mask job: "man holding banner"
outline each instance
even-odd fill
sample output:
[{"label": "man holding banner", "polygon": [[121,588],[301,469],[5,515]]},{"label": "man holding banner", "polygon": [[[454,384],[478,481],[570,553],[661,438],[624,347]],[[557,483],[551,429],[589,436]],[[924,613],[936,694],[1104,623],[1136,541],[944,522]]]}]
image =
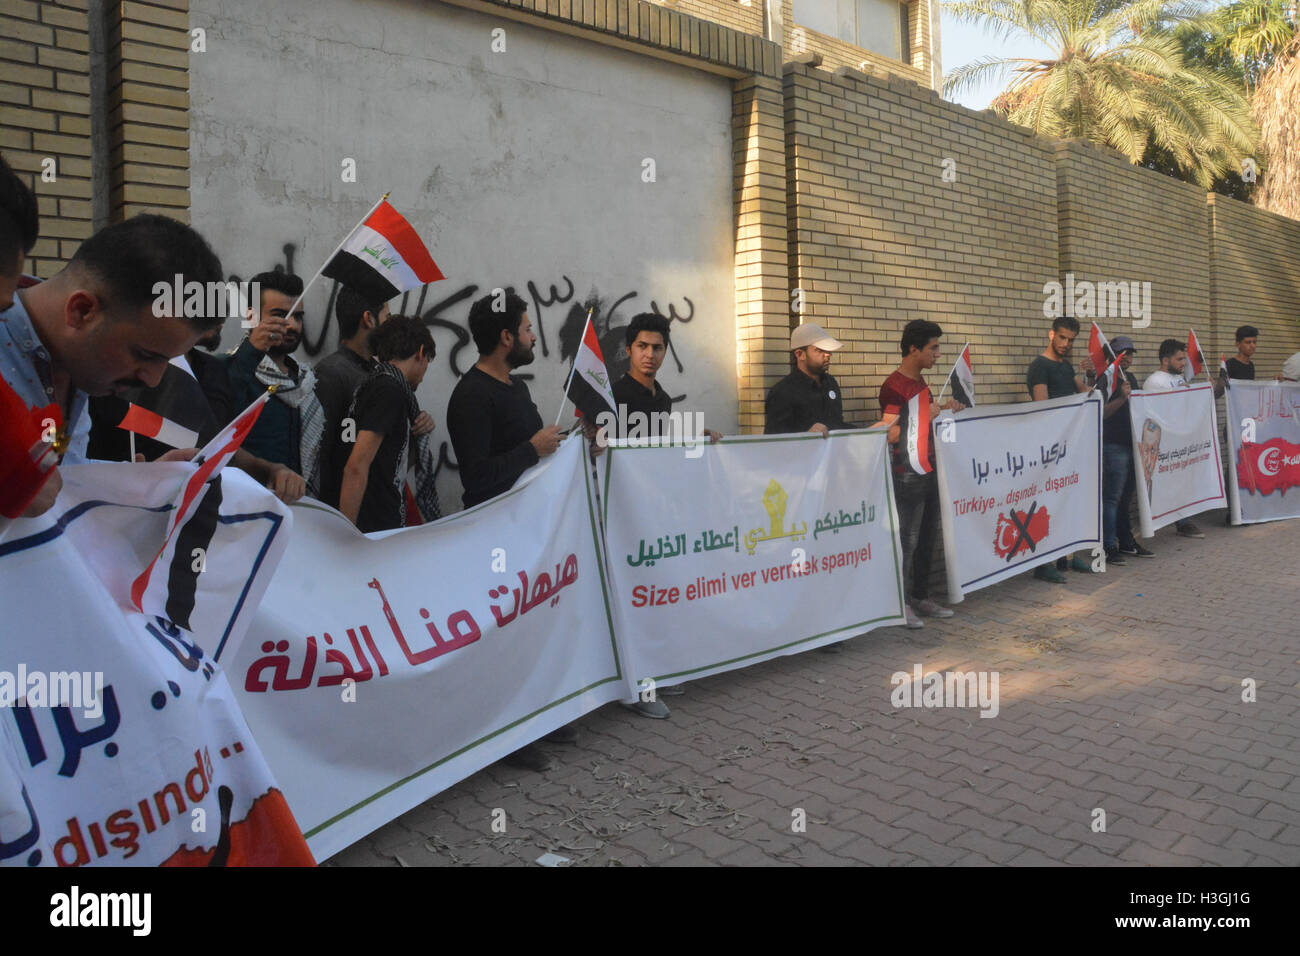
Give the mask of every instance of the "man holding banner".
[{"label": "man holding banner", "polygon": [[1130,511],[1135,491],[1135,473],[1132,449],[1130,395],[1138,386],[1136,378],[1128,370],[1137,349],[1129,336],[1117,336],[1111,345],[1117,356],[1123,379],[1113,396],[1109,396],[1108,377],[1099,375],[1098,385],[1103,395],[1103,544],[1107,564],[1122,565],[1126,563],[1124,555],[1154,558],[1154,553],[1140,545],[1133,534]]},{"label": "man holding banner", "polygon": [[897,415],[900,435],[891,448],[895,495],[898,510],[905,602],[904,611],[907,627],[913,629],[925,626],[920,616],[944,618],[954,616],[951,610],[930,599],[931,558],[939,524],[939,501],[934,459],[932,421],[942,410],[961,411],[965,406],[953,398],[941,405],[934,402],[922,373],[934,367],[940,356],[941,326],[928,320],[912,320],[904,326],[900,342],[902,361],[880,387],[879,402],[886,416]]},{"label": "man holding banner", "polygon": [[[1188,383],[1184,374],[1187,361],[1187,354],[1183,344],[1177,339],[1169,338],[1162,341],[1159,350],[1160,369],[1149,375],[1143,385],[1143,391],[1162,391],[1185,387]],[[1199,539],[1205,538],[1205,534],[1191,520],[1181,519],[1175,522],[1176,532],[1181,536]],[[1222,382],[1216,384],[1216,398],[1222,391]]]}]

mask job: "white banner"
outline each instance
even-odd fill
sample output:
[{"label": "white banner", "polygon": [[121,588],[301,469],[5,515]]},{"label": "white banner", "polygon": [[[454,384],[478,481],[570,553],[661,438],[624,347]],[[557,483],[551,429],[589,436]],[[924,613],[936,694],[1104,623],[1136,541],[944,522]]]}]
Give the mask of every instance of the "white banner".
[{"label": "white banner", "polygon": [[903,620],[899,546],[884,430],[833,432],[828,439],[815,435],[736,438],[703,447],[610,447],[600,460],[611,586],[617,628],[631,691],[647,692],[650,680],[667,685],[822,646]]},{"label": "white banner", "polygon": [[1157,529],[1180,519],[1226,505],[1213,385],[1200,385],[1148,392],[1134,391],[1129,399],[1137,500],[1142,537],[1150,538]]},{"label": "white banner", "polygon": [[1300,383],[1262,383],[1232,380],[1226,395],[1226,422],[1229,441],[1229,480],[1232,517],[1235,524],[1259,522],[1300,517],[1300,491],[1287,491],[1300,486]]},{"label": "white banner", "polygon": [[943,416],[935,422],[935,446],[940,485],[940,500],[950,601],[960,602],[966,592],[986,587],[1080,549],[1093,561],[1093,549],[1101,546],[1101,401],[1097,392],[1031,403],[985,406]]},{"label": "white banner", "polygon": [[322,860],[456,782],[606,702],[626,696],[606,601],[586,449],[575,435],[553,457],[521,478],[512,490],[488,502],[425,526],[366,537],[333,510],[311,501],[295,507],[294,536],[244,643],[228,666],[246,716],[317,858]]},{"label": "white banner", "polygon": [[16,866],[310,864],[306,845],[236,704],[223,669],[212,660],[221,646],[237,642],[275,567],[290,529],[286,510],[268,491],[233,470],[209,486],[193,517],[179,528],[176,560],[157,569],[163,599],[178,617],[193,617],[192,633],[129,609],[129,583],[155,556],[166,534],[171,503],[195,467],[187,463],[74,465],[60,468],[65,484],[53,510],[38,518],[0,524],[0,591],[6,620],[0,690],[0,862]]}]

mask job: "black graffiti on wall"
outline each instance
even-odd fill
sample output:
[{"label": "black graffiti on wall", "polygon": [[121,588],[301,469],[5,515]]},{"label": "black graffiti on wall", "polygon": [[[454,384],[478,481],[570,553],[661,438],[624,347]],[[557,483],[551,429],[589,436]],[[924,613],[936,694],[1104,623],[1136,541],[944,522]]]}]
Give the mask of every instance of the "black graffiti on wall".
[{"label": "black graffiti on wall", "polygon": [[[576,355],[589,309],[612,382],[624,375],[630,364],[624,343],[624,331],[633,314],[647,310],[662,316],[672,323],[689,323],[695,316],[695,305],[689,297],[683,296],[684,312],[673,302],[668,302],[666,314],[652,298],[648,310],[630,305],[641,293],[635,289],[610,298],[593,288],[582,302],[576,301],[576,289],[570,277],[562,273],[559,282],[544,283],[545,293],[536,280],[528,279],[525,289],[542,359],[550,358],[552,352],[547,325],[558,323],[559,360],[567,366]],[[435,296],[446,284],[426,285],[403,294],[393,313],[418,316],[429,328],[446,332],[453,340],[450,349],[438,342],[438,356],[445,359],[453,376],[458,379],[478,360],[468,327],[468,305],[494,288],[470,283],[430,303],[432,289]],[[309,312],[302,334],[302,350],[313,359],[323,352],[335,322],[334,309],[340,285],[331,279],[326,307],[318,322]],[[283,261],[275,264],[270,271],[294,273],[297,245],[288,242],[282,246]],[[439,443],[436,475],[445,467],[455,472],[459,466],[452,460],[447,440]],[[686,367],[670,337],[669,353],[679,375]],[[517,377],[532,382],[534,373],[521,371]],[[686,394],[670,396],[674,403],[686,399]],[[505,287],[506,292],[515,293],[513,285]],[[231,281],[240,281],[238,276],[230,276]]]}]

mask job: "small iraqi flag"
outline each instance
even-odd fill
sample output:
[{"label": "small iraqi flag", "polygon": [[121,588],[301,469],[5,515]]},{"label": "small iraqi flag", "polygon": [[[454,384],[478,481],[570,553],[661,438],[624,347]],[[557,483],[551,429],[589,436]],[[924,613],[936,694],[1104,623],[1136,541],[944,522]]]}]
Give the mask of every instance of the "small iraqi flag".
[{"label": "small iraqi flag", "polygon": [[335,279],[344,286],[360,294],[369,301],[386,302],[402,292],[445,278],[413,228],[386,200],[381,200],[377,207],[355,228],[323,270],[321,275]]},{"label": "small iraqi flag", "polygon": [[1088,349],[1093,365],[1095,374],[1101,376],[1116,357],[1107,339],[1097,323],[1092,322],[1088,345]]},{"label": "small iraqi flag", "polygon": [[1230,388],[1230,377],[1228,368],[1226,364],[1226,359],[1221,353],[1220,366],[1220,376],[1223,381],[1225,389]]},{"label": "small iraqi flag", "polygon": [[220,473],[242,444],[256,422],[271,394],[268,390],[254,400],[241,414],[206,445],[193,460],[197,468],[183,486],[175,502],[165,539],[154,559],[132,583],[130,593],[132,604],[143,613],[160,616],[186,629],[190,628],[189,615],[193,608],[193,586],[177,586],[175,568],[190,567],[195,544],[205,551],[215,529],[222,498]]},{"label": "small iraqi flag", "polygon": [[153,411],[132,403],[118,427],[178,449],[195,448],[198,442],[198,432],[184,427]]},{"label": "small iraqi flag", "polygon": [[963,405],[970,408],[975,406],[975,391],[969,344],[965,344],[949,375],[948,384],[954,398]]},{"label": "small iraqi flag", "polygon": [[1185,364],[1183,374],[1185,381],[1190,382],[1204,370],[1204,359],[1194,330],[1189,330],[1186,351],[1187,360]]},{"label": "small iraqi flag", "polygon": [[891,405],[884,410],[886,415],[898,415],[897,422],[900,428],[900,443],[905,443],[907,464],[917,474],[932,474],[930,439],[931,405],[929,388],[924,388],[900,407]]},{"label": "small iraqi flag", "polygon": [[1104,372],[1097,382],[1098,386],[1104,382],[1107,398],[1114,397],[1119,384],[1123,381],[1120,357],[1116,356],[1112,362],[1106,367]]},{"label": "small iraqi flag", "polygon": [[574,364],[566,390],[568,397],[586,420],[595,423],[600,412],[616,413],[616,406],[610,387],[609,375],[589,311],[581,342],[574,360]]}]

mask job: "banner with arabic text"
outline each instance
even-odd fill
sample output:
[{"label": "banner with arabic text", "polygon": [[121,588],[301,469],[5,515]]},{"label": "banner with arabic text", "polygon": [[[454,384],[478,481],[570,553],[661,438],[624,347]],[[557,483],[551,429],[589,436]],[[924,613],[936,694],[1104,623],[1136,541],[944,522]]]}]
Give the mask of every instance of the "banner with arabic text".
[{"label": "banner with arabic text", "polygon": [[1129,398],[1135,469],[1136,496],[1142,537],[1151,537],[1157,529],[1173,522],[1226,504],[1213,386],[1208,383],[1159,391],[1134,391]]},{"label": "banner with arabic text", "polygon": [[154,557],[164,539],[177,493],[197,468],[189,463],[63,465],[64,486],[52,510],[38,518],[0,523],[0,602],[6,618],[0,676],[0,863],[18,866],[311,864],[308,848],[237,704],[223,668],[213,661],[220,648],[236,644],[278,561],[289,531],[288,511],[265,488],[233,469],[209,482],[191,517],[178,527],[175,558],[157,567],[156,594],[178,617],[193,617],[193,631],[130,609],[130,582]]},{"label": "banner with arabic text", "polygon": [[1229,440],[1229,478],[1231,514],[1234,523],[1252,523],[1300,517],[1300,491],[1290,490],[1300,487],[1300,383],[1285,382],[1273,383],[1232,380],[1226,395],[1227,432]]},{"label": "banner with arabic text", "polygon": [[1093,550],[1101,545],[1101,400],[1094,392],[1031,403],[984,406],[941,417],[935,424],[944,546],[950,601],[960,602],[967,591],[981,589],[1080,549],[1093,561]]},{"label": "banner with arabic text", "polygon": [[325,859],[438,792],[600,705],[625,696],[604,589],[586,449],[576,435],[500,497],[432,524],[366,537],[332,509],[311,501],[294,507],[294,535],[242,647],[228,664],[241,706],[318,859]]},{"label": "banner with arabic text", "polygon": [[648,696],[652,682],[668,685],[833,643],[903,620],[898,538],[884,430],[727,439],[702,449],[677,446],[610,447],[600,460],[612,600],[630,691]]}]

